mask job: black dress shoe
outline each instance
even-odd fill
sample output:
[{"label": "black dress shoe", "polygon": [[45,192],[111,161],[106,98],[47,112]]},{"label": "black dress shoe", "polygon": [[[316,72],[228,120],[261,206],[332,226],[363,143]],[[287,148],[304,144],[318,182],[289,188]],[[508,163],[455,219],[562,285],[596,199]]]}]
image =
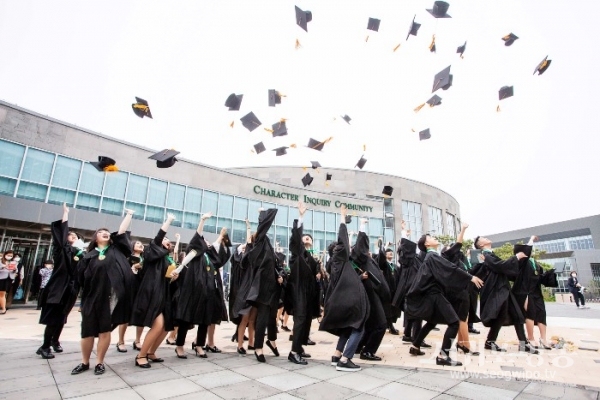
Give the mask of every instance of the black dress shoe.
[{"label": "black dress shoe", "polygon": [[333,366],[337,366],[337,364],[340,360],[341,357],[333,356],[331,358],[331,365]]},{"label": "black dress shoe", "polygon": [[[144,369],[151,368],[151,366],[148,360],[148,357],[142,357],[136,356],[135,361],[135,366],[137,366]],[[144,364],[141,364],[137,361],[140,359],[145,359],[148,361]],[[98,366],[95,367],[98,368]]]},{"label": "black dress shoe", "polygon": [[304,360],[300,354],[298,354],[290,352],[288,356],[288,360],[296,364],[305,365],[309,364],[308,363],[305,359]]},{"label": "black dress shoe", "polygon": [[470,328],[468,331],[469,333],[474,334],[480,334],[480,331],[474,328]]},{"label": "black dress shoe", "polygon": [[221,353],[222,351],[215,346],[211,348],[210,346],[206,345],[204,348],[204,350],[214,353]]},{"label": "black dress shoe", "polygon": [[79,365],[74,368],[71,372],[71,375],[74,375],[79,374],[85,371],[89,370],[89,364],[85,364],[81,363]]},{"label": "black dress shoe", "polygon": [[434,331],[440,331],[440,329],[436,327],[435,327],[431,330]]},{"label": "black dress shoe", "polygon": [[191,346],[192,350],[195,350],[196,348],[196,343],[194,342],[192,342]]},{"label": "black dress shoe", "polygon": [[177,358],[183,359],[187,359],[188,358],[186,354],[185,353],[182,355],[179,354],[176,348],[175,351],[175,352],[177,356]]},{"label": "black dress shoe", "polygon": [[290,332],[292,331],[286,326],[284,325],[281,327],[283,331]]},{"label": "black dress shoe", "polygon": [[382,358],[371,353],[367,352],[361,352],[360,357],[360,359],[372,361],[381,361],[382,359]]},{"label": "black dress shoe", "polygon": [[413,340],[412,339],[410,336],[404,336],[403,334],[402,341],[402,342],[407,343],[412,343]]},{"label": "black dress shoe", "polygon": [[59,353],[63,352],[63,348],[61,346],[59,342],[54,342],[56,343],[52,343],[51,346],[54,351],[54,352]]},{"label": "black dress shoe", "polygon": [[422,342],[420,347],[425,348],[431,348],[432,346],[423,341],[424,342]]},{"label": "black dress shoe", "polygon": [[[105,370],[105,365],[101,363],[95,366],[94,373],[96,375],[100,375],[104,374]],[[149,367],[149,364],[148,365]]]},{"label": "black dress shoe", "polygon": [[311,358],[311,355],[307,353],[303,352],[299,355],[303,358]]},{"label": "black dress shoe", "polygon": [[255,350],[255,347],[254,346],[250,346],[249,344],[248,349],[249,350]]},{"label": "black dress shoe", "polygon": [[421,356],[426,354],[423,352],[418,348],[414,346],[411,346],[409,350],[409,353],[414,356]]},{"label": "black dress shoe", "polygon": [[132,346],[134,350],[139,350],[137,351],[141,350],[141,346],[139,346],[138,347],[137,342],[133,342],[133,345]]},{"label": "black dress shoe", "polygon": [[232,335],[231,340],[231,342],[237,342],[237,331]]},{"label": "black dress shoe", "polygon": [[316,342],[315,342],[310,339],[308,339],[306,343],[306,345],[316,345]]},{"label": "black dress shoe", "polygon": [[247,354],[246,350],[242,347],[237,349],[237,353],[241,355],[245,355]]},{"label": "black dress shoe", "polygon": [[436,365],[449,366],[462,366],[462,363],[458,361],[452,360],[449,356],[443,357],[438,356],[437,358],[436,356]]},{"label": "black dress shoe", "polygon": [[539,354],[539,351],[534,348],[529,342],[528,342],[523,345],[519,345],[519,351],[523,352],[527,352],[531,354],[535,355]]},{"label": "black dress shoe", "polygon": [[256,358],[258,362],[265,363],[266,363],[266,359],[263,353],[259,355],[258,353],[254,352]]},{"label": "black dress shoe", "polygon": [[266,342],[266,344],[277,358],[278,356],[279,358],[280,354],[278,351],[277,347],[274,347],[272,344],[268,339]]},{"label": "black dress shoe", "polygon": [[492,342],[486,341],[484,347],[487,350],[495,351],[500,352],[506,352],[506,349],[504,349],[499,346],[494,342]]},{"label": "black dress shoe", "polygon": [[169,342],[169,338],[166,338],[166,344],[169,345],[176,345],[176,341],[171,342],[170,340]]},{"label": "black dress shoe", "polygon": [[51,353],[51,352],[50,348],[45,349],[41,347],[36,351],[36,354],[41,355],[42,358],[45,359],[52,359],[56,357]]},{"label": "black dress shoe", "polygon": [[208,358],[206,353],[202,354],[201,355],[196,347],[194,348],[196,355],[196,357],[203,358]]},{"label": "black dress shoe", "polygon": [[126,344],[122,343],[117,343],[116,345],[117,351],[123,353],[127,352],[127,351],[126,347],[125,349],[121,349],[120,346],[124,346]]},{"label": "black dress shoe", "polygon": [[[157,357],[153,358],[148,357],[148,360],[153,362],[160,363],[164,362],[164,359],[160,358]],[[147,356],[153,356],[156,354],[152,353],[148,353]]]},{"label": "black dress shoe", "polygon": [[480,355],[480,353],[471,351],[470,349],[457,343],[456,345],[457,349],[457,350],[461,350],[464,354],[470,354],[474,356],[476,356]]}]

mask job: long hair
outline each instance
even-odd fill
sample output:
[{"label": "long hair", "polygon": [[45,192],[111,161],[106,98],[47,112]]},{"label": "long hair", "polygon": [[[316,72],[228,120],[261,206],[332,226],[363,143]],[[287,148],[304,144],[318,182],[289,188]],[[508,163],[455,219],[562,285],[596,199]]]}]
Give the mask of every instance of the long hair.
[{"label": "long hair", "polygon": [[[4,264],[9,261],[7,260],[6,259],[6,255],[10,253],[13,257],[14,260],[14,251],[12,250],[7,250],[3,253],[1,261],[2,261],[3,265]],[[12,262],[12,259],[11,260]]]},{"label": "long hair", "polygon": [[[101,228],[95,231],[89,244],[87,250],[87,252],[89,252],[93,250],[97,247],[97,236],[100,231],[106,231],[110,233],[110,231],[106,228]],[[112,239],[109,239],[109,244],[113,243],[112,242]]]}]

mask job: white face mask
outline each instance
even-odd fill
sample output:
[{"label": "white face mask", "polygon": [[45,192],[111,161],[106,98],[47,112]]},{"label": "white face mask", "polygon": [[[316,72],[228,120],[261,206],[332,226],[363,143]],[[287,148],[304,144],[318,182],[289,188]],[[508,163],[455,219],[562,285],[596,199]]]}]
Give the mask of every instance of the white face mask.
[{"label": "white face mask", "polygon": [[17,258],[14,259],[14,261],[19,262],[21,259],[17,257]]},{"label": "white face mask", "polygon": [[12,261],[13,256],[9,255],[4,257],[6,258],[5,259],[10,261],[11,259]]}]

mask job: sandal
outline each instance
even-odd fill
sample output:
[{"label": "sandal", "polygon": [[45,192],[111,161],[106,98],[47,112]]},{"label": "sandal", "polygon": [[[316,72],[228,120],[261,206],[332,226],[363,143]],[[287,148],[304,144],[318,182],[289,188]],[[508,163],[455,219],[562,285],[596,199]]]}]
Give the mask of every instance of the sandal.
[{"label": "sandal", "polygon": [[169,341],[169,338],[166,338],[166,344],[171,345],[176,345],[176,341]]},{"label": "sandal", "polygon": [[204,348],[204,350],[214,353],[221,353],[222,351],[215,346],[211,348],[210,346],[206,345]]},{"label": "sandal", "polygon": [[[137,342],[133,342],[133,349],[136,350],[141,350],[141,343]],[[139,343],[139,347],[138,345]]]},{"label": "sandal", "polygon": [[117,351],[123,353],[127,352],[127,349],[126,348],[122,349],[121,348],[120,346],[125,346],[125,344],[123,343],[117,343],[116,345]]},{"label": "sandal", "polygon": [[200,347],[195,347],[194,349],[197,357],[202,358],[208,358],[206,353],[200,354],[198,350],[198,348],[202,348]]},{"label": "sandal", "polygon": [[157,358],[153,358],[147,357],[150,356],[155,356],[155,354],[153,353],[147,353],[147,356],[146,358],[150,361],[158,363],[160,363],[164,362],[164,359],[156,357]]},{"label": "sandal", "polygon": [[[149,362],[148,361],[148,357],[142,357],[136,356],[135,363],[135,365],[141,368],[148,369],[146,368],[151,368],[151,366]],[[143,364],[141,364],[137,361],[140,359],[146,359],[147,362]]]}]

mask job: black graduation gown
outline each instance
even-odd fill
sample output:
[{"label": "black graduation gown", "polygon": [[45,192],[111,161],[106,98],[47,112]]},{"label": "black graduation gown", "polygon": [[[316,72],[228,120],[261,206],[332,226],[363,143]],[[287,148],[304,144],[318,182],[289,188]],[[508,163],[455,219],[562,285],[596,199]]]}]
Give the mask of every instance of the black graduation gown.
[{"label": "black graduation gown", "polygon": [[130,321],[133,300],[129,288],[133,286],[134,275],[131,270],[128,258],[131,252],[131,245],[126,233],[121,234],[113,233],[111,237],[111,244],[104,254],[106,259],[100,260],[98,251],[94,249],[85,255],[78,266],[81,287],[83,288],[82,323],[82,337],[98,336],[99,333],[109,332],[117,326]]},{"label": "black graduation gown", "polygon": [[316,276],[319,271],[318,263],[311,254],[305,248],[302,242],[303,230],[303,226],[298,227],[298,220],[294,220],[289,248],[291,254],[290,259],[290,274],[287,287],[286,312],[289,315],[305,316],[309,318],[317,318],[320,314],[319,290],[316,279]]},{"label": "black graduation gown", "polygon": [[238,244],[233,250],[233,254],[230,260],[230,271],[229,294],[229,319],[238,326],[241,320],[241,316],[234,313],[235,304],[237,297],[239,288],[244,274],[247,270],[241,268],[241,260],[243,256],[243,253],[238,253]]},{"label": "black graduation gown", "polygon": [[165,320],[165,327],[172,326],[171,297],[169,290],[169,286],[170,278],[166,278],[165,274],[170,264],[167,258],[168,250],[163,247],[162,242],[166,234],[161,228],[158,233],[150,245],[145,247],[143,255],[144,263],[143,268],[138,272],[137,277],[140,281],[136,296],[134,301],[130,325],[151,327],[155,319],[162,313]]},{"label": "black graduation gown", "polygon": [[370,306],[370,313],[367,322],[367,329],[373,329],[382,326],[387,326],[387,321],[384,309],[384,304],[391,302],[390,290],[381,270],[375,262],[369,255],[369,240],[367,235],[363,232],[359,232],[355,245],[351,252],[351,258],[362,270],[367,272],[378,280],[381,284],[377,284],[370,278],[363,282],[366,290]]},{"label": "black graduation gown", "polygon": [[[554,270],[544,272],[543,268],[532,258],[524,258],[518,261],[520,270],[511,290],[515,296],[523,314],[528,319],[533,320],[535,324],[541,323],[546,325],[546,310],[541,285],[547,283],[552,284],[552,279],[554,274]],[[527,310],[524,308],[527,301]]]},{"label": "black graduation gown", "polygon": [[[484,252],[484,263],[478,265],[473,269],[473,273],[484,281],[484,284],[480,291],[480,317],[484,326],[489,327],[494,319],[502,318],[502,326],[524,324],[524,317],[513,294],[512,295],[509,279],[515,279],[519,272],[518,258],[515,255],[506,260],[502,260],[492,252]],[[510,316],[515,315],[516,321]]]},{"label": "black graduation gown", "polygon": [[[470,308],[469,286],[474,284],[470,283],[464,291],[445,290],[444,294],[453,307],[460,320],[466,322]],[[455,243],[455,244],[442,253],[441,255],[459,268],[465,270],[468,274],[468,271],[462,263],[462,251],[461,253],[462,243]]]},{"label": "black graduation gown", "polygon": [[191,325],[205,323],[206,307],[207,296],[204,281],[205,283],[205,268],[204,255],[208,247],[203,237],[196,232],[187,247],[188,251],[195,250],[197,254],[182,271],[180,277],[178,278],[179,286],[174,297],[176,302],[175,313],[175,319]]},{"label": "black graduation gown", "polygon": [[466,291],[468,283],[473,279],[470,274],[450,262],[435,252],[427,252],[423,264],[415,277],[406,297],[406,313],[413,319],[420,319],[437,324],[450,324],[460,321],[453,307],[443,294],[449,291]]},{"label": "black graduation gown", "polygon": [[325,313],[318,330],[326,331],[336,336],[349,335],[352,329],[362,330],[370,312],[370,307],[365,288],[360,277],[355,271],[350,260],[350,248],[346,224],[340,224],[338,235],[338,242],[335,247],[331,261],[331,271],[329,284],[325,299]]},{"label": "black graduation gown", "polygon": [[401,314],[401,309],[393,305],[392,301],[395,295],[400,277],[400,269],[393,263],[388,262],[384,248],[380,248],[377,257],[377,262],[390,291],[390,300],[383,304],[386,318],[394,323]]},{"label": "black graduation gown", "polygon": [[224,246],[221,242],[218,253],[212,245],[206,253],[210,262],[210,266],[207,262],[206,275],[207,294],[209,295],[209,307],[211,310],[211,324],[219,324],[223,321],[228,321],[227,309],[225,303],[223,283],[221,272],[222,268],[230,257],[230,252],[229,248]]},{"label": "black graduation gown", "polygon": [[84,254],[83,251],[69,245],[67,240],[69,229],[67,221],[58,220],[51,223],[51,228],[53,248],[53,257],[54,267],[52,275],[45,288],[41,301],[42,311],[40,317],[40,324],[54,325],[66,322],[67,317],[74,305],[78,295],[75,284],[77,264]]},{"label": "black graduation gown", "polygon": [[278,277],[282,277],[283,283],[277,287],[278,295],[278,301],[277,308],[281,308],[284,304],[285,294],[285,290],[287,283],[288,278],[285,269],[285,254],[280,252],[276,252],[276,270]]},{"label": "black graduation gown", "polygon": [[405,305],[406,295],[412,284],[422,264],[422,259],[416,255],[417,244],[403,237],[400,242],[400,246],[398,250],[399,261],[401,266],[400,273],[396,290],[392,299],[392,305],[398,309],[406,311]]}]

